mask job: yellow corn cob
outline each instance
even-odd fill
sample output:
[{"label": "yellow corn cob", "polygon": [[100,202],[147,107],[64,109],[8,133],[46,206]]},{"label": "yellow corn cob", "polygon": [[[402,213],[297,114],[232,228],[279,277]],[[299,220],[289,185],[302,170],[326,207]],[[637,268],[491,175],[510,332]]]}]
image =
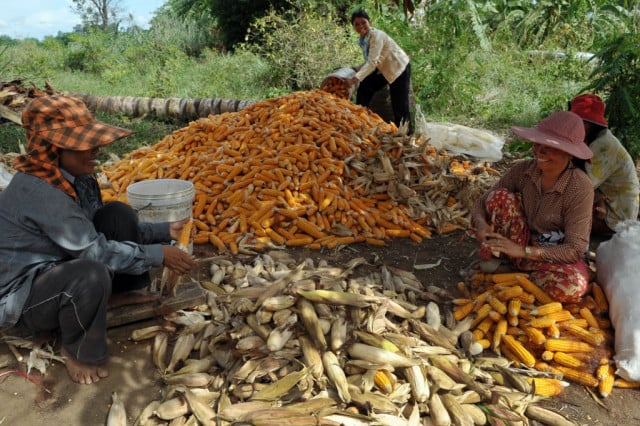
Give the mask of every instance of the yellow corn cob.
[{"label": "yellow corn cob", "polygon": [[534,356],[519,342],[512,336],[507,334],[508,335],[504,335],[502,339],[503,345],[510,349],[518,358],[522,363],[524,365],[528,367],[533,367],[536,361]]},{"label": "yellow corn cob", "polygon": [[488,317],[487,317],[476,326],[476,329],[481,331],[483,334],[483,336],[487,336],[489,332],[489,330],[493,327],[494,323],[492,319]]},{"label": "yellow corn cob", "polygon": [[502,319],[503,317],[501,314],[492,309],[489,313],[487,317],[488,318],[489,318],[495,323],[496,323]]},{"label": "yellow corn cob", "polygon": [[454,319],[458,320],[459,321],[467,317],[473,310],[475,305],[473,301],[470,301],[465,304],[461,305],[456,305],[453,311]]},{"label": "yellow corn cob", "polygon": [[498,273],[491,275],[491,279],[493,283],[500,283],[507,282],[515,280],[517,276],[529,277],[528,276],[528,274],[520,272],[510,272],[508,273]]},{"label": "yellow corn cob", "polygon": [[615,378],[614,382],[614,386],[618,388],[623,388],[627,389],[636,388],[640,388],[640,382],[632,381],[627,380],[622,378]]},{"label": "yellow corn cob", "polygon": [[537,370],[543,372],[551,372],[552,370],[550,366],[546,362],[542,361],[537,361],[534,367]]},{"label": "yellow corn cob", "polygon": [[508,303],[508,314],[512,316],[517,317],[519,314],[521,308],[522,302],[521,300],[516,298],[512,298]]},{"label": "yellow corn cob", "polygon": [[517,336],[524,334],[524,330],[519,327],[515,326],[508,326],[506,334]]},{"label": "yellow corn cob", "polygon": [[492,308],[489,304],[485,303],[480,307],[476,313],[476,315],[470,326],[470,328],[476,328],[487,316],[491,310]]},{"label": "yellow corn cob", "polygon": [[546,397],[552,397],[560,394],[568,384],[561,380],[553,378],[547,378],[538,377],[534,378],[528,378],[527,380],[534,390],[535,394]]},{"label": "yellow corn cob", "polygon": [[552,338],[559,338],[560,336],[560,331],[557,325],[555,324],[553,324],[548,327],[547,328],[546,332],[549,337]]},{"label": "yellow corn cob", "polygon": [[546,340],[545,345],[546,350],[554,352],[558,351],[565,352],[591,352],[594,350],[593,346],[585,342],[573,340],[565,339],[561,339],[551,338]]},{"label": "yellow corn cob", "polygon": [[484,338],[476,341],[476,343],[480,345],[483,349],[487,349],[491,346],[491,342],[488,338]]},{"label": "yellow corn cob", "polygon": [[507,310],[507,306],[497,297],[489,296],[488,298],[488,302],[491,307],[498,313],[502,315],[506,314]]},{"label": "yellow corn cob", "polygon": [[518,368],[522,366],[522,362],[512,349],[507,346],[503,343],[501,347],[501,352],[502,356],[506,358],[511,361],[512,361],[512,366],[516,368]]},{"label": "yellow corn cob", "polygon": [[550,303],[554,301],[545,291],[527,278],[521,276],[517,276],[516,278],[520,284],[523,290],[533,294],[535,298],[539,303],[543,304]]},{"label": "yellow corn cob", "polygon": [[586,320],[589,326],[595,328],[599,329],[600,325],[592,313],[588,308],[584,307],[582,308],[581,308],[579,312],[580,316]]},{"label": "yellow corn cob", "polygon": [[601,311],[608,311],[609,308],[607,299],[605,294],[601,286],[596,283],[592,283],[592,290],[593,298],[595,302],[597,308]]},{"label": "yellow corn cob", "polygon": [[543,345],[546,340],[546,338],[544,334],[538,329],[534,327],[526,327],[524,330],[528,337],[530,342],[535,345]]},{"label": "yellow corn cob", "polygon": [[599,382],[594,376],[586,372],[567,367],[559,365],[555,367],[555,368],[562,373],[563,377],[567,379],[586,386],[594,388],[598,386]]},{"label": "yellow corn cob", "polygon": [[539,317],[531,319],[528,323],[529,327],[543,328],[547,328],[552,325],[555,325],[555,321],[556,320],[545,317]]},{"label": "yellow corn cob", "polygon": [[574,318],[573,314],[569,311],[564,309],[559,311],[551,313],[544,315],[548,318],[554,319],[557,322],[567,321],[572,319]]},{"label": "yellow corn cob", "polygon": [[521,300],[522,302],[523,303],[531,305],[532,304],[535,302],[535,296],[531,293],[527,292],[523,292],[522,294],[517,297],[517,299]]},{"label": "yellow corn cob", "polygon": [[374,376],[373,380],[375,384],[383,393],[388,394],[393,391],[393,384],[389,377],[390,373],[386,370],[377,370]]},{"label": "yellow corn cob", "polygon": [[584,366],[584,363],[575,357],[571,355],[564,352],[555,352],[553,356],[553,361],[560,365],[573,368],[580,368]]},{"label": "yellow corn cob", "polygon": [[477,328],[474,330],[473,330],[472,334],[474,338],[474,341],[477,341],[484,338],[485,337],[485,333],[481,330]]},{"label": "yellow corn cob", "polygon": [[552,361],[554,357],[554,352],[553,352],[546,350],[542,352],[541,356],[540,356],[542,360],[547,361]]},{"label": "yellow corn cob", "polygon": [[587,328],[588,326],[588,322],[583,318],[577,318],[575,319],[567,320],[561,322],[562,327],[565,327],[566,325],[573,324],[579,327],[583,328]]},{"label": "yellow corn cob", "polygon": [[506,333],[508,325],[506,319],[500,319],[497,323],[493,333],[492,340],[492,347],[493,351],[500,355],[500,344],[503,337]]},{"label": "yellow corn cob", "polygon": [[597,346],[601,345],[604,341],[604,335],[597,333],[593,333],[583,328],[577,326],[573,324],[570,324],[563,327],[563,329],[572,335],[578,337],[584,341],[592,345]]},{"label": "yellow corn cob", "polygon": [[518,316],[515,316],[508,314],[507,317],[508,324],[513,327],[517,327],[519,323],[519,319]]},{"label": "yellow corn cob", "polygon": [[453,304],[457,306],[465,305],[468,303],[473,303],[473,300],[468,298],[456,298],[451,301],[452,303]]},{"label": "yellow corn cob", "polygon": [[562,303],[558,302],[552,302],[546,304],[535,307],[531,310],[531,315],[537,316],[541,317],[549,314],[561,311],[563,308]]},{"label": "yellow corn cob", "polygon": [[520,285],[515,285],[513,286],[509,286],[502,290],[498,291],[495,295],[495,297],[502,301],[507,301],[513,298],[517,298],[523,294],[523,287]]}]

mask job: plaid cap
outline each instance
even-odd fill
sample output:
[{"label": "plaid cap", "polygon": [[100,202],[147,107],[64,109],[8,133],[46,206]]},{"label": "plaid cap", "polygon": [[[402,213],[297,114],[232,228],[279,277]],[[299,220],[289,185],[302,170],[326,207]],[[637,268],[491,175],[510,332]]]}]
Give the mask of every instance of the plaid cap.
[{"label": "plaid cap", "polygon": [[92,114],[81,100],[65,96],[55,95],[35,98],[25,108],[22,115],[22,124],[28,140],[34,139],[45,140],[51,144],[63,149],[78,151],[82,151],[110,144],[133,133],[129,130],[96,121]]}]

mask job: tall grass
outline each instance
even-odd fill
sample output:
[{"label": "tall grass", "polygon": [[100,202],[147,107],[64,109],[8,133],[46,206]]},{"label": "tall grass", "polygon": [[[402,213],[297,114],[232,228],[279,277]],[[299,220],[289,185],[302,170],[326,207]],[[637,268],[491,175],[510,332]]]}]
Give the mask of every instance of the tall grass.
[{"label": "tall grass", "polygon": [[[18,77],[29,79],[40,87],[48,80],[55,89],[67,92],[100,95],[171,97],[215,97],[245,100],[260,100],[297,90],[317,87],[325,75],[334,69],[358,64],[361,60],[357,44],[357,34],[333,12],[323,13],[303,13],[292,19],[271,14],[252,27],[252,33],[262,44],[247,44],[230,53],[205,47],[212,44],[211,29],[187,19],[156,19],[152,29],[108,34],[103,33],[75,34],[38,42],[31,40],[9,45],[0,58],[0,63],[8,62],[0,72],[0,79],[5,81]],[[503,28],[492,39],[477,25],[473,27],[466,24],[469,12],[452,13],[443,6],[422,17],[422,25],[408,24],[401,13],[386,6],[381,8],[369,8],[373,25],[391,34],[412,58],[413,94],[429,121],[447,121],[504,132],[511,125],[531,125],[550,112],[566,108],[567,101],[588,86],[592,65],[568,55],[565,59],[551,59],[531,54],[510,40]],[[138,120],[115,116],[125,127],[140,126],[140,134],[150,132]],[[161,131],[169,131],[187,123],[158,123]],[[0,127],[0,150],[11,149],[4,145],[4,131]],[[582,44],[567,48],[568,52],[585,48]],[[141,137],[133,143],[149,143]]]}]

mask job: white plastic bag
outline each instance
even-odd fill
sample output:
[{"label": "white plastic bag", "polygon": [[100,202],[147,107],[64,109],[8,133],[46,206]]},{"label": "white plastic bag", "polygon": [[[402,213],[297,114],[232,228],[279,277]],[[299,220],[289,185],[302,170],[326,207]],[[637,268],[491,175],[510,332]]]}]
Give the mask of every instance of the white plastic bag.
[{"label": "white plastic bag", "polygon": [[600,244],[596,253],[596,265],[598,282],[603,288],[609,303],[609,313],[615,333],[615,354],[614,358],[617,368],[616,374],[625,379],[635,381],[640,381],[640,279],[637,269],[640,264],[640,222],[636,220],[629,220],[619,224],[616,228],[616,233],[611,239]]},{"label": "white plastic bag", "polygon": [[481,160],[494,161],[499,161],[502,157],[502,149],[504,145],[504,140],[500,137],[488,131],[450,123],[433,123],[427,122],[418,104],[416,110],[415,127],[418,133],[424,137],[429,139],[429,143],[438,149],[443,149],[458,154],[466,154],[477,158]]}]

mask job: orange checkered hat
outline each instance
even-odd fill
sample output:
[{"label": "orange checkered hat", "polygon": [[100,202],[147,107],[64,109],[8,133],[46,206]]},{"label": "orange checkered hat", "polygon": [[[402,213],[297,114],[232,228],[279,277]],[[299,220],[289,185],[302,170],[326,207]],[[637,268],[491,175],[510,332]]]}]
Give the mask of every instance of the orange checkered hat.
[{"label": "orange checkered hat", "polygon": [[22,115],[22,122],[28,141],[44,140],[60,148],[69,150],[82,151],[110,144],[121,138],[128,136],[133,132],[129,130],[96,121],[94,117],[83,102],[76,98],[56,95],[35,98],[25,108]]}]

